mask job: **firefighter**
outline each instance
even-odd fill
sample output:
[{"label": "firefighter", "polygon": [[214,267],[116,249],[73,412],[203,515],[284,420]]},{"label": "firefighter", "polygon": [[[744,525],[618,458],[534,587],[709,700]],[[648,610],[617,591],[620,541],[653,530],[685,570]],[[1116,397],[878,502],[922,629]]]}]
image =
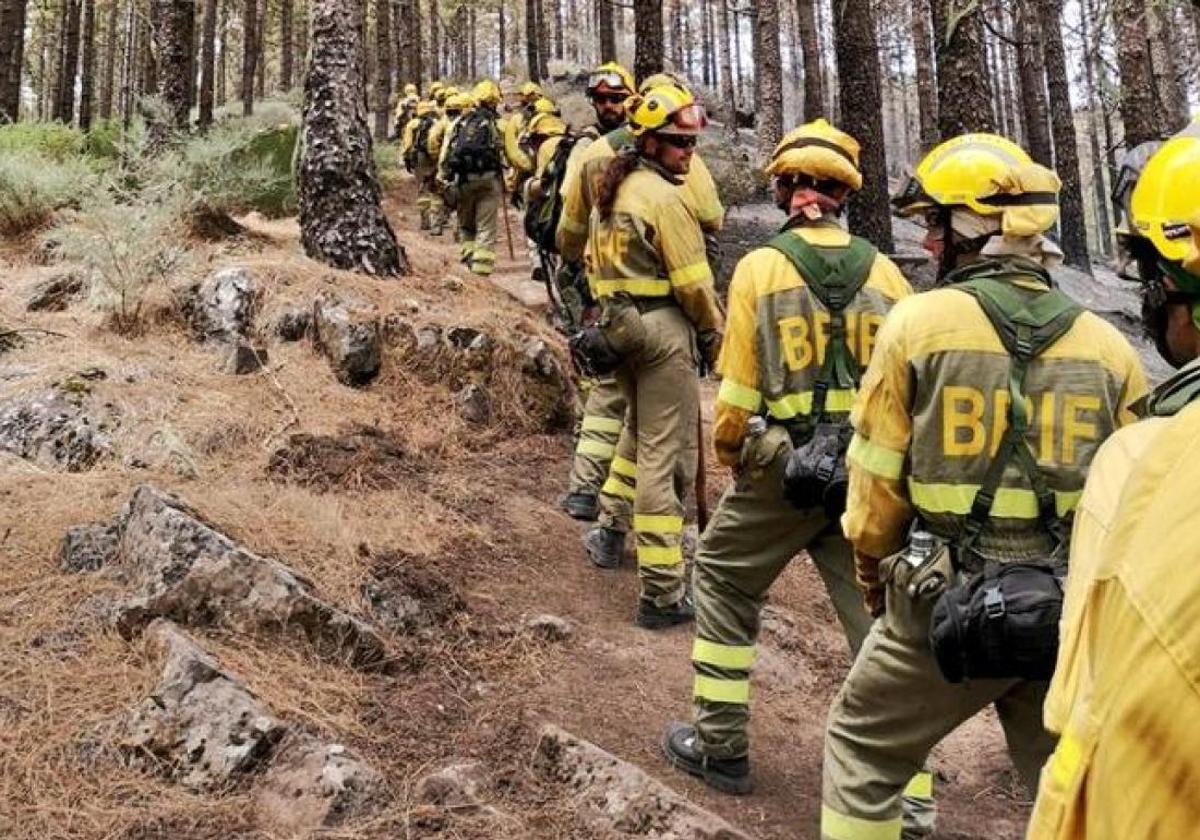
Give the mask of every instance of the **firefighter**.
[{"label": "firefighter", "polygon": [[439,167],[439,178],[444,184],[456,186],[459,239],[463,260],[473,274],[486,277],[493,272],[496,260],[497,227],[501,200],[502,141],[497,123],[500,92],[498,85],[489,78],[477,83],[471,94],[475,107],[454,122],[448,131]]},{"label": "firefighter", "polygon": [[[790,218],[782,233],[741,260],[731,282],[725,338],[717,367],[722,379],[715,410],[713,437],[719,461],[734,471],[734,484],[725,493],[699,544],[693,576],[697,633],[693,649],[696,725],[671,724],[663,747],[670,763],[727,793],[750,792],[748,756],[749,679],[760,612],[771,585],[793,557],[806,549],[822,576],[852,652],[857,651],[871,623],[855,583],[852,550],[843,537],[834,512],[817,505],[800,510],[783,493],[784,471],[794,448],[810,442],[819,423],[837,430],[848,429],[850,404],[862,370],[870,358],[874,336],[890,308],[912,290],[896,266],[865,240],[847,234],[840,222],[847,200],[862,185],[858,142],[822,119],[792,130],[778,145],[765,171],[774,181],[776,203]],[[848,363],[847,376],[837,369],[839,359]]]},{"label": "firefighter", "polygon": [[441,200],[438,196],[436,181],[436,156],[430,147],[430,133],[439,118],[433,102],[422,101],[417,104],[414,115],[404,127],[401,149],[402,159],[407,170],[413,174],[418,186],[417,206],[419,213],[419,229],[439,235],[441,228]]},{"label": "firefighter", "polygon": [[1144,323],[1164,359],[1181,370],[1157,388],[1147,402],[1149,418],[1115,434],[1093,463],[1075,520],[1058,662],[1045,705],[1045,726],[1061,737],[1043,772],[1028,835],[1029,840],[1075,840],[1194,836],[1200,789],[1200,739],[1194,722],[1200,713],[1195,651],[1200,650],[1200,623],[1195,620],[1200,584],[1194,565],[1197,548],[1196,446],[1200,433],[1200,250],[1200,129],[1199,120],[1165,143],[1146,161],[1129,196],[1122,247],[1142,284]]},{"label": "firefighter", "polygon": [[403,94],[397,100],[393,116],[392,127],[392,138],[400,137],[412,118],[416,116],[416,112],[420,99],[416,85],[407,82],[403,89]]},{"label": "firefighter", "polygon": [[620,358],[615,373],[628,406],[615,457],[624,463],[637,464],[636,476],[622,483],[620,494],[632,502],[641,592],[634,622],[645,629],[661,629],[690,620],[694,611],[685,585],[682,546],[684,498],[696,470],[699,395],[697,361],[709,368],[717,359],[723,319],[705,252],[702,229],[682,187],[701,130],[707,122],[703,109],[688,92],[673,86],[662,86],[630,100],[630,120],[636,143],[609,160],[598,182],[588,239],[588,279],[602,310],[597,331],[602,339],[593,360]]},{"label": "firefighter", "polygon": [[[827,840],[915,837],[924,831],[902,824],[902,794],[937,742],[986,706],[995,705],[1018,773],[1031,790],[1054,741],[1040,722],[1056,633],[1054,598],[1062,596],[1057,577],[1067,557],[1070,523],[1089,466],[1103,440],[1134,418],[1132,406],[1145,395],[1145,379],[1136,353],[1116,329],[1057,291],[1050,271],[1062,254],[1044,234],[1057,222],[1059,179],[1015,144],[992,134],[970,134],[951,139],[928,154],[896,202],[899,212],[925,220],[925,247],[938,259],[940,288],[899,302],[881,328],[851,415],[855,433],[849,449],[849,496],[842,526],[855,551],[856,574],[875,621],[830,711],[825,739],[821,836]],[[1045,605],[1032,613],[1006,608],[1018,602]]]},{"label": "firefighter", "polygon": [[[442,159],[448,137],[450,125],[464,113],[471,108],[473,103],[468,95],[454,92],[447,96],[443,96],[444,107],[441,114],[431,127],[427,143],[427,151],[435,162]],[[450,193],[451,188],[437,179],[435,166],[435,177],[430,193],[430,233],[434,236],[441,236],[449,212],[454,206],[456,197]],[[439,90],[439,96],[446,90],[457,91],[453,88]]]},{"label": "firefighter", "polygon": [[519,106],[505,119],[503,133],[505,159],[509,168],[507,179],[509,194],[514,196],[518,195],[525,181],[534,171],[534,162],[530,155],[523,149],[520,141],[523,133],[536,112],[535,108],[537,101],[543,98],[540,86],[530,80],[521,85],[518,91]]}]

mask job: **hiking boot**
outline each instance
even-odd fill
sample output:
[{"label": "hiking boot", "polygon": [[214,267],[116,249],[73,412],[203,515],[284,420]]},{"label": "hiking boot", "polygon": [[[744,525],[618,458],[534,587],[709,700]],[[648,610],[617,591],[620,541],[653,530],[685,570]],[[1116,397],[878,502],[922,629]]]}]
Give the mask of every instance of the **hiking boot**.
[{"label": "hiking boot", "polygon": [[429,231],[430,235],[437,237],[442,235],[443,231],[443,223],[436,221],[431,223]]},{"label": "hiking boot", "polygon": [[596,521],[599,510],[598,498],[595,494],[575,492],[566,494],[560,501],[560,508],[574,519],[584,521]]},{"label": "hiking boot", "polygon": [[533,268],[531,274],[531,281],[540,285],[545,285],[549,278],[548,274],[544,268],[538,265],[537,267]]},{"label": "hiking boot", "polygon": [[602,526],[591,528],[582,539],[592,565],[605,569],[614,569],[618,567],[623,559],[626,536],[625,532]]},{"label": "hiking boot", "polygon": [[752,789],[748,757],[721,759],[705,756],[698,749],[698,734],[693,726],[673,721],[668,727],[663,742],[664,754],[671,766],[703,780],[706,785],[727,794],[742,795],[750,793]]},{"label": "hiking boot", "polygon": [[639,599],[638,609],[635,618],[635,624],[643,629],[658,630],[689,622],[694,619],[694,606],[689,595],[685,595],[682,599],[674,604],[664,607],[657,606],[651,601],[644,598]]},{"label": "hiking boot", "polygon": [[430,228],[430,223],[429,218],[427,213],[423,213],[420,215],[419,228],[420,231],[428,231]]}]

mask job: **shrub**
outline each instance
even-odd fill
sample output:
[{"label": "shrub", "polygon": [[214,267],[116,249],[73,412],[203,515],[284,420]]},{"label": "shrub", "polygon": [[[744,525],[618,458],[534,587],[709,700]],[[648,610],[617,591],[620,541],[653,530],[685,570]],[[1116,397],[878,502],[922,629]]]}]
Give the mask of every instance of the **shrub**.
[{"label": "shrub", "polygon": [[28,152],[39,154],[44,158],[53,161],[65,161],[83,154],[85,146],[85,138],[82,132],[58,123],[40,122],[19,122],[0,126],[0,153],[7,152],[11,153]]},{"label": "shrub", "polygon": [[75,207],[88,198],[95,188],[97,176],[81,157],[72,157],[56,160],[34,150],[0,150],[0,235],[16,236],[41,228],[50,222],[54,211],[66,207]]}]

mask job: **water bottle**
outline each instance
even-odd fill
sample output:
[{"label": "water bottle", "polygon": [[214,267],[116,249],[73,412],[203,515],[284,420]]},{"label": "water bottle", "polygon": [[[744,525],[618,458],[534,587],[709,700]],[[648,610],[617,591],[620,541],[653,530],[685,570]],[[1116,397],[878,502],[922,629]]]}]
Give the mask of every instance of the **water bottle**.
[{"label": "water bottle", "polygon": [[759,415],[754,415],[749,418],[747,425],[747,432],[750,437],[759,437],[765,434],[768,428],[767,422],[765,418]]}]

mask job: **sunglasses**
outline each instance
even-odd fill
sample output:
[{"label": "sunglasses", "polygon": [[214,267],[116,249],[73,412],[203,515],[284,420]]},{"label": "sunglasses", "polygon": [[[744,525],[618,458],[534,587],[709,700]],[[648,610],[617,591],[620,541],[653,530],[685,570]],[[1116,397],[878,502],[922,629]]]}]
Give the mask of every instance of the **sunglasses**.
[{"label": "sunglasses", "polygon": [[662,134],[657,136],[667,144],[679,149],[690,149],[695,147],[698,142],[698,137],[694,135]]},{"label": "sunglasses", "polygon": [[620,93],[604,93],[594,92],[590,98],[595,102],[610,104],[622,104],[628,98],[626,94]]}]

